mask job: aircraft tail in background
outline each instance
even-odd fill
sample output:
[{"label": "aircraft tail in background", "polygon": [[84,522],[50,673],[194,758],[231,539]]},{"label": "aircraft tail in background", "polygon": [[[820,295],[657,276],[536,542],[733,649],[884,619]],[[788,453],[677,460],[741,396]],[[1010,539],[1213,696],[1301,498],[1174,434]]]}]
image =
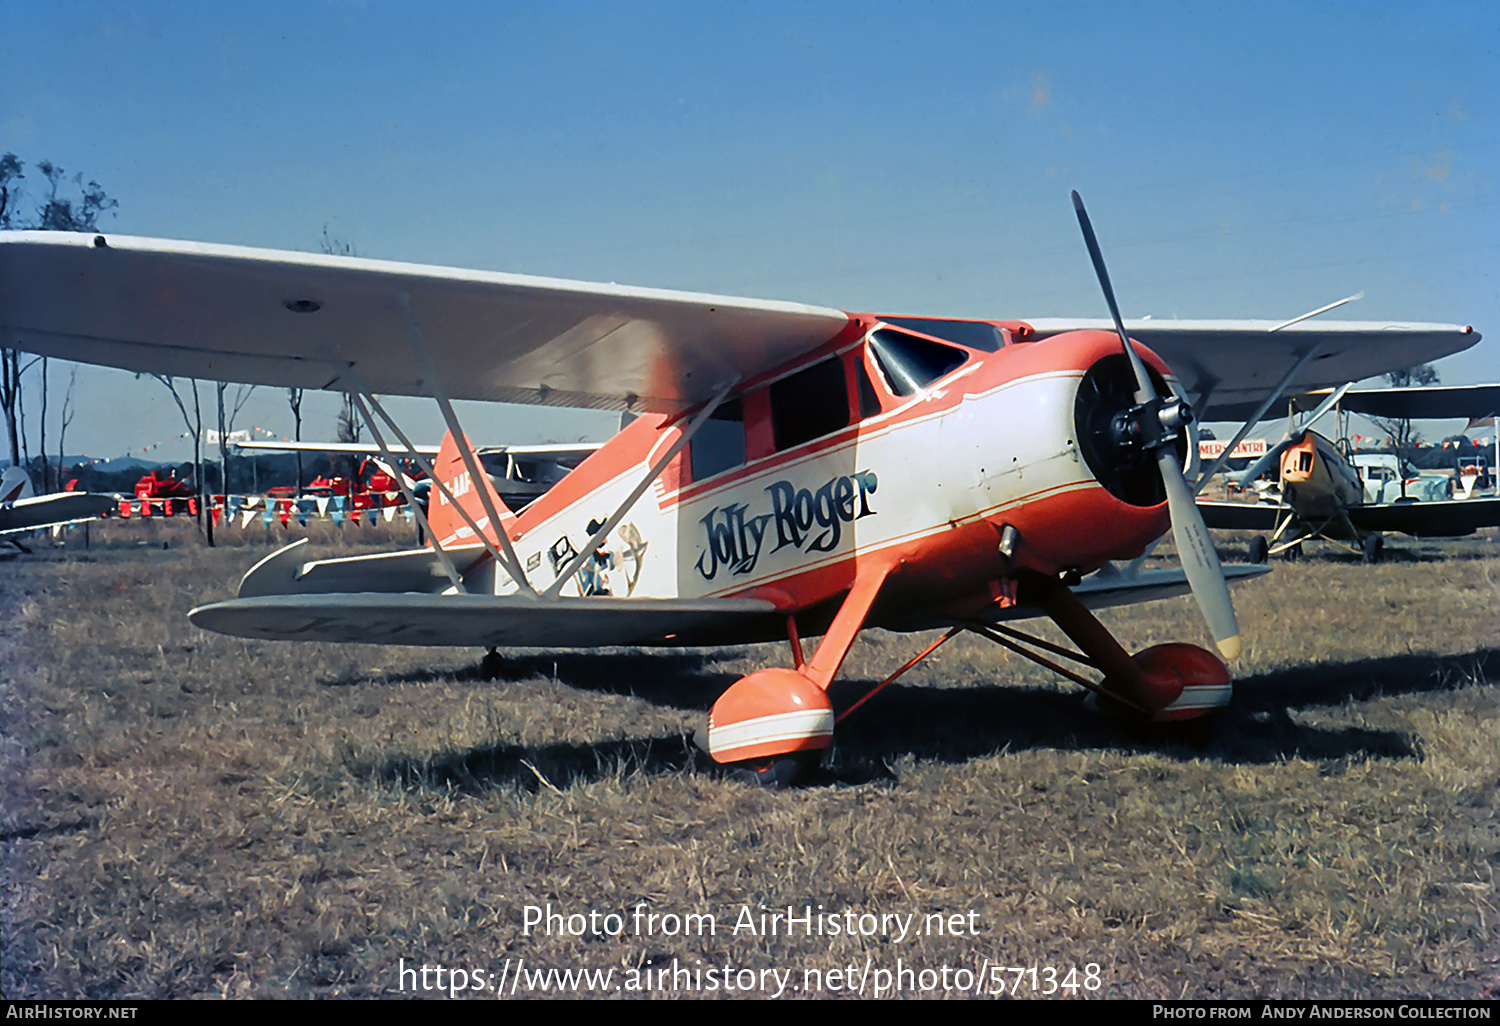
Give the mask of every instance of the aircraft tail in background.
[{"label": "aircraft tail in background", "polygon": [[29,476],[23,468],[16,466],[7,466],[0,475],[0,502],[12,502],[19,499],[32,497],[35,493]]},{"label": "aircraft tail in background", "polygon": [[[433,466],[439,479],[453,495],[459,506],[491,541],[498,541],[498,534],[481,497],[481,489],[485,490],[507,533],[513,530],[517,518],[500,497],[487,474],[481,473],[479,480],[474,480],[455,436],[450,432],[445,435]],[[473,529],[435,483],[431,490],[428,517],[431,528],[439,543],[445,546],[477,542]],[[461,442],[473,455],[473,449],[466,438]],[[478,456],[473,456],[474,465],[480,466]]]}]

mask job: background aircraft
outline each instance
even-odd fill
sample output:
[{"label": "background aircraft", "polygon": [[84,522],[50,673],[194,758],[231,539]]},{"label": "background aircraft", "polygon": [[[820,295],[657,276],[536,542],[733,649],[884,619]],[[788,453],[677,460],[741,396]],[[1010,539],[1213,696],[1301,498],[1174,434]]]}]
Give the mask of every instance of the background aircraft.
[{"label": "background aircraft", "polygon": [[[1110,312],[1112,329],[851,313],[823,307],[374,261],[120,237],[25,232],[0,236],[0,324],[22,349],[153,372],[351,391],[383,451],[387,432],[421,459],[375,394],[431,395],[451,428],[436,462],[428,547],[404,552],[309,562],[291,545],[251,569],[234,599],[192,611],[198,625],[244,637],[487,646],[698,645],[785,638],[793,665],[750,673],[730,687],[712,709],[702,744],[715,760],[773,780],[829,747],[836,718],[826,692],[860,628],[871,625],[907,630],[949,625],[941,642],[969,629],[1045,664],[1117,705],[1152,719],[1190,718],[1223,706],[1232,692],[1227,667],[1209,650],[1180,643],[1126,653],[1089,608],[1193,591],[1220,652],[1232,659],[1241,644],[1224,577],[1182,470],[1194,406],[1260,401],[1453,353],[1479,340],[1464,326],[1352,323],[1150,322],[1150,348],[1128,340],[1092,229],[1075,194],[1074,205]],[[601,407],[642,413],[519,516],[506,508],[464,438],[450,401],[458,398]],[[1114,570],[1111,561],[1133,559],[1171,527],[1182,571]],[[1081,652],[1019,633],[1003,622],[1038,615],[1051,617]],[[1055,662],[1058,654],[1103,675],[1094,680]],[[824,635],[809,657],[800,638]]]},{"label": "background aircraft", "polygon": [[[1309,398],[1322,400],[1317,409],[1268,453],[1235,478],[1247,485],[1273,466],[1279,467],[1281,501],[1275,504],[1199,501],[1206,523],[1213,528],[1271,532],[1269,538],[1259,536],[1250,543],[1251,562],[1260,562],[1277,553],[1296,558],[1304,541],[1319,539],[1360,554],[1366,563],[1378,562],[1383,551],[1383,533],[1398,532],[1417,537],[1460,537],[1484,527],[1500,526],[1500,497],[1429,501],[1406,489],[1393,498],[1381,492],[1375,501],[1350,451],[1310,429],[1313,423],[1334,409],[1392,418],[1429,419],[1488,416],[1500,407],[1500,385],[1478,385],[1354,390],[1346,386],[1332,392],[1312,392]],[[1397,466],[1399,483],[1406,482]]]},{"label": "background aircraft", "polygon": [[83,492],[63,492],[36,496],[29,475],[21,467],[7,466],[0,475],[0,537],[24,549],[15,536],[30,531],[91,520],[109,513],[117,505],[113,497]]},{"label": "background aircraft", "polygon": [[[521,509],[559,481],[585,458],[600,448],[602,443],[540,444],[478,447],[475,451],[503,500],[514,509]],[[231,442],[231,447],[244,452],[302,452],[356,455],[376,459],[376,464],[389,481],[366,485],[368,491],[397,492],[396,476],[401,470],[386,458],[380,446],[371,443],[273,442]],[[412,455],[436,456],[440,447],[419,445],[410,450],[399,443],[389,447],[389,456],[399,461]],[[416,496],[425,503],[431,481],[408,477],[407,482]]]}]

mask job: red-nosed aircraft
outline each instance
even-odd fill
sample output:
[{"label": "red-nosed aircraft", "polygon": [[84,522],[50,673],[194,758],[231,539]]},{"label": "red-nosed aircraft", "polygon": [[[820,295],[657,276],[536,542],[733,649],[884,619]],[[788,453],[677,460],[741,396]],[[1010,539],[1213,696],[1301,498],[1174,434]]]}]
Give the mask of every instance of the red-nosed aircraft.
[{"label": "red-nosed aircraft", "polygon": [[[1217,655],[1191,644],[1161,645],[1130,655],[1093,616],[1090,609],[1193,591],[1219,648],[1232,659],[1240,639],[1221,568],[1183,476],[1187,425],[1218,401],[1272,400],[1286,387],[1303,391],[1460,351],[1479,339],[1468,327],[1358,323],[1135,322],[1126,335],[1091,226],[1075,193],[1074,205],[1112,316],[1107,327],[858,314],[822,307],[334,257],[106,236],[21,233],[0,236],[0,325],[8,345],[50,355],[162,373],[354,392],[379,446],[416,450],[377,400],[377,394],[431,395],[451,429],[436,461],[427,548],[374,556],[308,561],[295,544],[266,558],[243,578],[236,598],[192,610],[194,624],[250,638],[483,646],[711,645],[785,639],[791,664],[742,677],[715,702],[700,742],[713,759],[774,780],[830,746],[837,717],[826,693],[859,629],[950,629],[923,654],[967,628],[1040,661],[1125,709],[1158,720],[1196,717],[1229,701],[1230,673]],[[621,409],[641,415],[518,516],[504,506],[466,442],[450,400],[461,398]],[[1119,569],[1172,527],[1183,570]],[[1048,615],[1082,653],[1019,633],[1003,621]],[[1056,663],[1059,654],[1095,671],[1091,677]],[[809,655],[801,639],[823,635]]]}]

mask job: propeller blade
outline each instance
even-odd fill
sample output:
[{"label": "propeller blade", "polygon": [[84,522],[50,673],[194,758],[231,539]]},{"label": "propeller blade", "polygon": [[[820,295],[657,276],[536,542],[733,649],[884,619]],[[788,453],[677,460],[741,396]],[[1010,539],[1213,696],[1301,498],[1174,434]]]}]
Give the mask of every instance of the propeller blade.
[{"label": "propeller blade", "polygon": [[1240,634],[1229,593],[1218,558],[1200,511],[1184,478],[1175,451],[1169,446],[1158,449],[1158,463],[1166,491],[1174,540],[1191,589],[1218,648],[1227,660],[1236,658],[1241,648]]},{"label": "propeller blade", "polygon": [[[1157,461],[1166,494],[1173,535],[1190,587],[1221,653],[1228,659],[1236,658],[1241,648],[1239,631],[1228,590],[1217,555],[1172,444],[1162,444],[1157,450]],[[1143,362],[1128,338],[1097,240],[1080,195],[1073,190],[1071,198],[1099,281],[1124,350],[1130,361],[1137,385],[1135,401],[1141,405],[1159,398]]]},{"label": "propeller blade", "polygon": [[1098,279],[1124,350],[1130,362],[1137,383],[1136,402],[1143,403],[1157,396],[1143,362],[1128,338],[1098,242],[1079,193],[1075,189],[1071,194],[1072,202]]}]

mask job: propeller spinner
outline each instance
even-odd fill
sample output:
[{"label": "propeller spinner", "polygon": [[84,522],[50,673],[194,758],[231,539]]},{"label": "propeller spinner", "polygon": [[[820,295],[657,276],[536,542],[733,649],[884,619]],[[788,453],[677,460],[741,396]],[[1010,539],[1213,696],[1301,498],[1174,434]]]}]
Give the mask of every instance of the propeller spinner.
[{"label": "propeller spinner", "polygon": [[1175,447],[1178,436],[1194,420],[1191,408],[1175,395],[1164,400],[1158,393],[1145,366],[1126,332],[1097,240],[1080,195],[1074,190],[1071,196],[1089,253],[1116,329],[1136,380],[1135,406],[1123,415],[1118,430],[1129,435],[1137,444],[1154,453],[1168,505],[1174,540],[1192,591],[1223,657],[1235,659],[1241,648],[1240,634],[1225,579],[1205,524],[1183,473]]}]

